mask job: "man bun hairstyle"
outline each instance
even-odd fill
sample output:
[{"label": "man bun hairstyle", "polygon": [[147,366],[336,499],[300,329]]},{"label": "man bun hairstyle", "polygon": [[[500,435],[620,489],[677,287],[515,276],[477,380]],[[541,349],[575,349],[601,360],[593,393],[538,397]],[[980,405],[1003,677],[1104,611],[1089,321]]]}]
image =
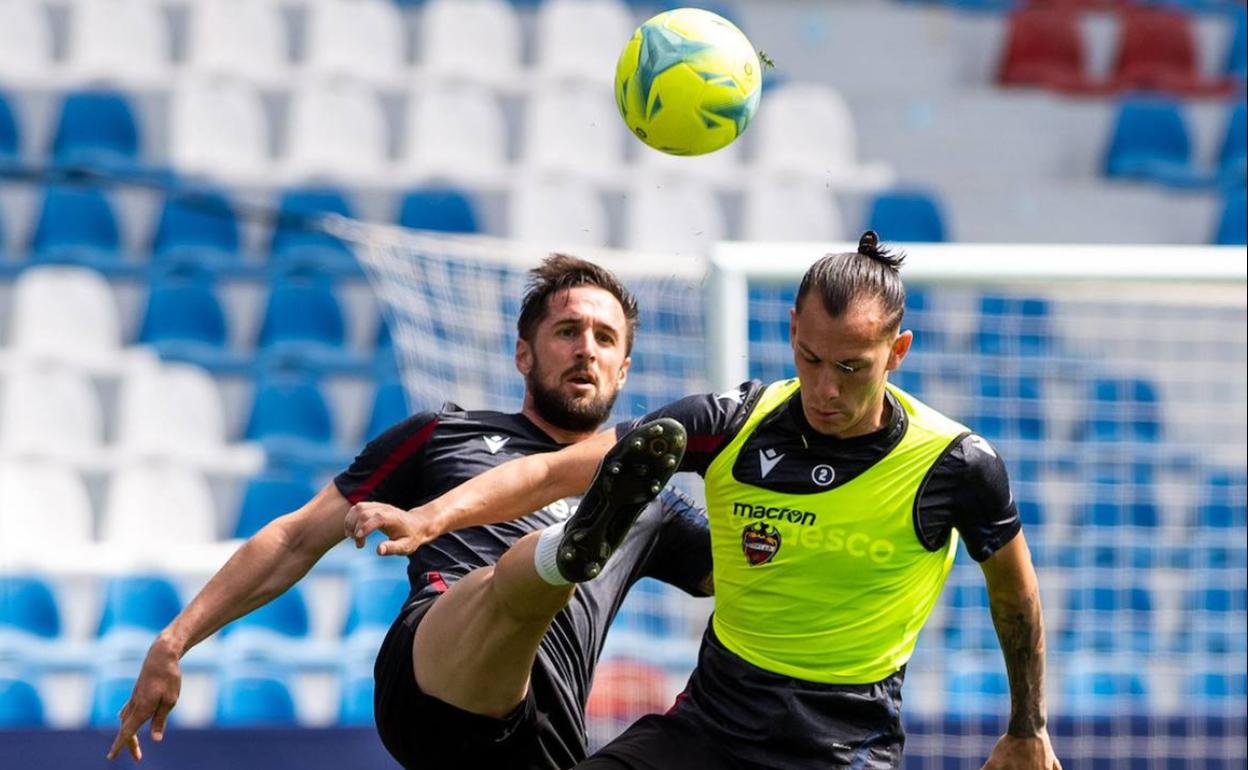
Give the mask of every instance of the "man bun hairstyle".
[{"label": "man bun hairstyle", "polygon": [[519,337],[531,343],[537,327],[548,314],[550,297],[561,291],[583,286],[593,286],[607,291],[619,301],[626,319],[626,353],[631,353],[639,316],[637,301],[628,289],[608,270],[588,261],[565,254],[553,253],[542,261],[539,266],[529,271],[526,289],[517,323],[517,330]]},{"label": "man bun hairstyle", "polygon": [[809,268],[799,286],[795,303],[799,312],[807,295],[813,291],[818,295],[829,315],[839,318],[854,301],[873,299],[878,302],[885,318],[885,329],[892,330],[899,328],[904,313],[905,291],[900,275],[900,269],[905,259],[905,253],[893,251],[881,245],[879,237],[875,231],[867,230],[860,237],[857,251],[825,255]]}]

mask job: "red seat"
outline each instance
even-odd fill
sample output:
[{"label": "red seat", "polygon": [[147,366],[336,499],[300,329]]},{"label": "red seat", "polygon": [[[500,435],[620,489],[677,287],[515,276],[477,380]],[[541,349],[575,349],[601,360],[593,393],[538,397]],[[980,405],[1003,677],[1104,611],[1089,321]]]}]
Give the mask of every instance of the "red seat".
[{"label": "red seat", "polygon": [[1036,86],[1076,91],[1086,85],[1085,68],[1085,49],[1078,25],[1078,15],[1064,6],[1043,6],[1022,9],[1011,13],[1007,40],[998,75],[998,83],[1009,86]]},{"label": "red seat", "polygon": [[1163,91],[1186,96],[1207,96],[1230,95],[1234,86],[1233,80],[1224,77],[1205,79],[1199,72],[1196,42],[1189,17],[1182,12],[1163,8],[1141,8],[1125,13],[1122,18],[1122,29],[1113,78],[1114,84],[1121,89],[1139,89]]}]

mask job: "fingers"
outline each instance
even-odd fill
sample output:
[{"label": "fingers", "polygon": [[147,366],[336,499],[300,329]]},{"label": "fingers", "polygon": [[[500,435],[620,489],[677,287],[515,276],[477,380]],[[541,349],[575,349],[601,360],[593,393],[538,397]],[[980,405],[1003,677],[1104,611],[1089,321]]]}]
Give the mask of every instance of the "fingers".
[{"label": "fingers", "polygon": [[398,521],[398,509],[385,504],[367,502],[354,504],[348,513],[344,525],[347,537],[352,538],[357,548],[363,548],[367,537],[374,531],[381,530]]},{"label": "fingers", "polygon": [[155,742],[162,742],[166,726],[168,717],[173,705],[172,703],[165,703],[161,702],[152,718],[151,725],[151,733],[152,737]]},{"label": "fingers", "polygon": [[393,540],[387,540],[378,545],[377,550],[377,554],[382,556],[403,555],[409,555],[415,551],[417,547],[415,540],[409,537],[404,537]]},{"label": "fingers", "polygon": [[[137,734],[145,719],[136,717],[128,704],[122,711],[123,723],[106,756],[108,760],[113,760],[119,755],[123,747],[127,749],[134,760],[139,761],[143,757]],[[129,712],[130,716],[124,716]]]}]

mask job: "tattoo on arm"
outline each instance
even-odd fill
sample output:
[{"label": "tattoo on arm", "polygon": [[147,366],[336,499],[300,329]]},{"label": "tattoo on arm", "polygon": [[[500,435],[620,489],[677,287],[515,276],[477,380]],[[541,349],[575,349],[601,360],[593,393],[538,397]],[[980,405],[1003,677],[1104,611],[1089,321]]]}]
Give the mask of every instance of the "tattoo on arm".
[{"label": "tattoo on arm", "polygon": [[1032,591],[1019,596],[1006,598],[996,597],[990,603],[993,620],[1006,664],[1012,701],[1011,716],[1007,730],[1008,734],[1015,737],[1031,737],[1037,735],[1046,725],[1046,712],[1044,695],[1045,647],[1043,621],[1038,593]]}]

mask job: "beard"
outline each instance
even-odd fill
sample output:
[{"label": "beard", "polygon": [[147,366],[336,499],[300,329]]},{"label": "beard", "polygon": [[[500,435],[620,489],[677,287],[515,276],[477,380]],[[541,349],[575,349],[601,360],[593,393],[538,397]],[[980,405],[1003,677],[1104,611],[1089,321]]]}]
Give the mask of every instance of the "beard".
[{"label": "beard", "polygon": [[[600,385],[597,395],[591,398],[570,398],[563,393],[558,385],[551,389],[542,385],[541,365],[536,361],[525,378],[527,388],[533,399],[534,408],[543,419],[560,429],[572,432],[586,432],[598,429],[609,417],[618,394],[618,389],[609,393],[604,392]],[[568,375],[579,370],[574,368],[564,372],[560,379],[560,385]]]}]

